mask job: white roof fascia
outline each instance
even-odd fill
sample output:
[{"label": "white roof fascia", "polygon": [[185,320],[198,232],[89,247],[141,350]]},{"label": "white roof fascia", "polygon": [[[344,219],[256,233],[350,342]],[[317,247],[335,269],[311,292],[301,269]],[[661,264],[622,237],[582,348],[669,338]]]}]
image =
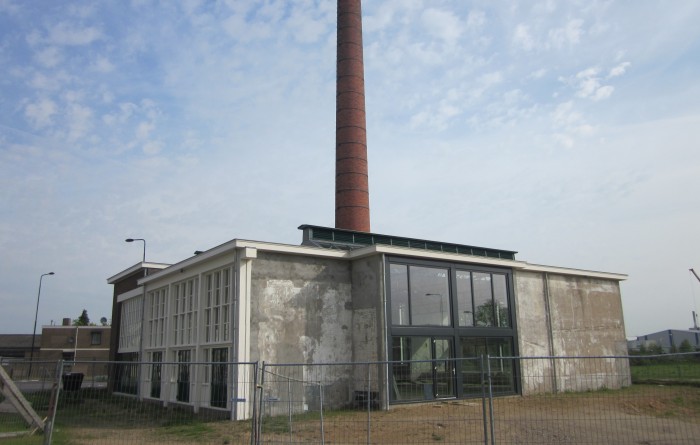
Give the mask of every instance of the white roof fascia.
[{"label": "white roof fascia", "polygon": [[321,248],[305,246],[290,245],[266,242],[243,240],[235,239],[189,258],[148,276],[140,279],[137,284],[141,285],[156,280],[177,272],[181,269],[187,268],[241,248],[253,248],[262,251],[322,257],[341,258],[347,257],[348,251],[332,250]]},{"label": "white roof fascia", "polygon": [[143,295],[143,289],[142,287],[138,287],[136,288],[121,294],[117,296],[117,302],[120,303],[126,300]]},{"label": "white roof fascia", "polygon": [[628,279],[626,274],[612,273],[561,267],[530,264],[524,261],[511,260],[434,251],[384,245],[372,245],[351,250],[337,250],[311,246],[293,245],[247,240],[235,239],[163,269],[138,281],[139,285],[179,272],[182,268],[186,268],[241,248],[253,248],[261,251],[277,253],[352,260],[378,254],[382,254],[464,263],[498,267],[505,267],[517,270],[589,277],[620,281]]},{"label": "white roof fascia", "polygon": [[614,273],[579,269],[551,266],[532,264],[528,264],[522,271],[548,273],[564,275],[584,276],[586,277],[606,279],[610,280],[623,281],[629,278],[627,274]]},{"label": "white roof fascia", "polygon": [[118,281],[144,268],[158,269],[162,269],[166,268],[171,265],[163,263],[144,262],[140,262],[130,267],[107,279],[108,284],[113,284]]}]

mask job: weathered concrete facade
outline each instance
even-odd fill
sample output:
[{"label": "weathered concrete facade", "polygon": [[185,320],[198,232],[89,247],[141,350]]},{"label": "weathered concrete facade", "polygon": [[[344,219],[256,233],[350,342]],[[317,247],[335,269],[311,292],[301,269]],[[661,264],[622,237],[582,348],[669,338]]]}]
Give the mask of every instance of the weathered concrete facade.
[{"label": "weathered concrete facade", "polygon": [[328,363],[352,361],[352,322],[353,318],[351,268],[350,262],[330,259],[260,252],[252,267],[251,308],[251,360],[275,363]]},{"label": "weathered concrete facade", "polygon": [[[576,275],[565,275],[560,273],[516,271],[515,275],[520,355],[528,357],[607,357],[627,355],[620,291],[619,280]],[[630,384],[628,363],[626,359],[607,359],[611,370],[592,379],[592,375],[600,372],[596,369],[586,370],[586,366],[600,366],[594,359],[578,360],[574,358],[568,360],[527,360],[522,363],[522,375],[548,375],[548,379],[523,379],[523,393],[557,390],[581,390],[622,387]],[[563,379],[562,375],[575,375],[579,374],[581,379]],[[566,372],[568,368],[576,366],[577,373]]]}]

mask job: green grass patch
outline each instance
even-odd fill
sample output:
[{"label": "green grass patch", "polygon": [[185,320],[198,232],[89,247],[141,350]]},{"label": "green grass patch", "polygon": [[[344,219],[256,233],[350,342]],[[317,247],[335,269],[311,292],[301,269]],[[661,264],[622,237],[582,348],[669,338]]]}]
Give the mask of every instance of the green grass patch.
[{"label": "green grass patch", "polygon": [[696,383],[700,385],[700,363],[694,362],[678,362],[674,363],[657,363],[641,365],[632,365],[630,368],[633,383],[639,383],[651,381],[666,381],[669,383],[684,383],[689,384]]}]

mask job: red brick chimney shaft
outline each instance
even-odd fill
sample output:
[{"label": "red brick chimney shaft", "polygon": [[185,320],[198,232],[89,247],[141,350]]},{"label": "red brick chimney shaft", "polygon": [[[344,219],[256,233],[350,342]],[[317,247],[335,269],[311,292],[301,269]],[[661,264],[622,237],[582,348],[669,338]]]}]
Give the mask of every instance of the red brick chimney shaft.
[{"label": "red brick chimney shaft", "polygon": [[336,101],[336,201],[335,228],[366,232],[370,232],[369,199],[367,157],[363,54],[361,10],[361,0],[338,0],[337,13],[337,68]]}]

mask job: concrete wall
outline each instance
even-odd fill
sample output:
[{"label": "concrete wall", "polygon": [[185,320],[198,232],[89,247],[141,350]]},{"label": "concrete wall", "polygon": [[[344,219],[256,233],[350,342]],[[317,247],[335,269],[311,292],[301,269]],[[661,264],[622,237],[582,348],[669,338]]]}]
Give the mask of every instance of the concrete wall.
[{"label": "concrete wall", "polygon": [[[561,275],[516,271],[514,275],[520,356],[584,357],[601,356],[621,356],[627,353],[619,281],[568,275]],[[629,365],[627,359],[539,359],[523,361],[521,365],[523,393],[547,391],[599,389],[603,387],[616,388],[630,384]]]},{"label": "concrete wall", "polygon": [[[352,361],[352,318],[351,265],[348,261],[304,256],[259,252],[257,259],[253,260],[251,279],[251,360],[278,364],[291,363],[315,364],[322,363],[339,363]],[[323,381],[324,405],[341,406],[347,404],[351,396],[350,379],[351,367],[334,365],[322,367],[316,366],[276,367],[274,372],[265,376],[267,390],[263,398],[271,401],[266,409],[273,415],[287,412],[289,400],[295,401],[295,411],[302,409],[313,409],[318,400],[319,388],[312,382]]]},{"label": "concrete wall", "polygon": [[352,307],[350,263],[346,261],[261,252],[253,262],[251,282],[251,359],[275,363],[318,363],[347,362],[352,360]]},{"label": "concrete wall", "polygon": [[353,329],[352,333],[353,343],[353,362],[381,361],[386,360],[386,334],[384,324],[384,310],[385,304],[383,266],[383,260],[381,255],[378,255],[358,260],[352,262],[352,287]]}]

